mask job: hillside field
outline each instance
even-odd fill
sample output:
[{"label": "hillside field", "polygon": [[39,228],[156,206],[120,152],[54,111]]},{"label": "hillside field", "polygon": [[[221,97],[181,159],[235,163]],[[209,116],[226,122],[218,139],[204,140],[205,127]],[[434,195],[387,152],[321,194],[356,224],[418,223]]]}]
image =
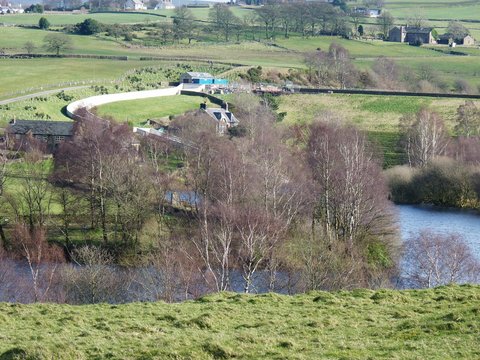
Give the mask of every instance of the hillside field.
[{"label": "hillside field", "polygon": [[480,315],[480,286],[453,286],[426,290],[395,291],[391,290],[357,290],[332,293],[318,292],[292,296],[274,294],[252,295],[221,293],[207,296],[198,300],[174,304],[158,303],[135,303],[120,305],[99,305],[77,306],[45,304],[25,305],[0,303],[0,359],[9,359],[212,359],[442,359],[474,359],[480,357]]},{"label": "hillside field", "polygon": [[169,96],[138,100],[121,101],[103,105],[97,108],[97,112],[99,116],[104,117],[109,116],[120,122],[127,122],[132,125],[139,126],[144,123],[147,119],[155,119],[177,115],[180,115],[188,111],[198,109],[201,102],[203,102],[203,98],[195,96],[180,95],[178,96]]},{"label": "hillside field", "polygon": [[[399,120],[403,115],[416,113],[421,107],[426,107],[439,113],[446,122],[447,127],[452,131],[456,117],[456,110],[460,105],[465,103],[465,99],[441,98],[393,96],[330,94],[306,95],[308,94],[294,94],[280,97],[279,112],[287,112],[283,122],[287,126],[295,124],[309,123],[317,117],[321,117],[323,113],[330,113],[339,116],[348,124],[352,124],[367,132],[372,140],[377,143],[384,156],[384,165],[387,167],[400,164],[403,160],[403,153],[399,150],[397,145],[399,138]],[[476,105],[480,106],[480,101],[475,101]],[[301,108],[301,113],[297,110]]]}]

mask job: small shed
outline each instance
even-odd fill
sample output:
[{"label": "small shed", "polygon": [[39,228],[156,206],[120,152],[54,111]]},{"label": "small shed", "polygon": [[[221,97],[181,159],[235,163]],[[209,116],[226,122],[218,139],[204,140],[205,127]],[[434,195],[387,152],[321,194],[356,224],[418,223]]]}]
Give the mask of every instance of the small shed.
[{"label": "small shed", "polygon": [[229,80],[219,78],[215,78],[214,76],[209,73],[203,72],[186,72],[180,76],[180,83],[188,84],[209,85],[227,85]]},{"label": "small shed", "polygon": [[193,84],[213,84],[214,78],[210,73],[202,72],[186,72],[180,76],[180,83]]}]

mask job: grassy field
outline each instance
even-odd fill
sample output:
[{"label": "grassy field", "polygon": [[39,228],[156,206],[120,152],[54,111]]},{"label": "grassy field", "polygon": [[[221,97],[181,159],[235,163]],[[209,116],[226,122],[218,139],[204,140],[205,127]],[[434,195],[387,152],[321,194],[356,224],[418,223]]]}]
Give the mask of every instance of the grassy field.
[{"label": "grassy field", "polygon": [[198,109],[200,104],[204,99],[200,97],[181,95],[138,100],[134,100],[118,102],[103,105],[97,108],[97,113],[101,116],[110,116],[114,118],[118,121],[125,121],[132,125],[138,126],[143,123],[148,119],[162,118],[172,115],[179,115],[191,110]]},{"label": "grassy field", "polygon": [[68,25],[75,24],[83,21],[88,18],[91,18],[103,23],[110,24],[125,24],[138,23],[148,21],[152,22],[165,21],[165,18],[153,15],[128,13],[103,13],[81,14],[74,14],[70,13],[62,14],[24,14],[2,15],[0,18],[0,23],[20,25],[38,25],[39,19],[44,16],[53,26]]},{"label": "grassy field", "polygon": [[406,18],[411,17],[414,10],[416,14],[420,14],[429,19],[459,19],[480,20],[480,4],[475,0],[422,0],[418,1],[406,0],[392,0],[388,1],[385,1],[385,8],[392,13],[392,16]]},{"label": "grassy field", "polygon": [[31,92],[41,91],[41,87],[46,88],[59,87],[66,82],[73,82],[65,86],[81,85],[82,82],[91,81],[98,83],[119,79],[123,75],[129,70],[151,66],[160,66],[166,62],[159,61],[121,61],[85,59],[4,59],[0,61],[0,68],[3,70],[4,74],[0,83],[0,99],[15,96],[12,92],[24,90]]},{"label": "grassy field", "polygon": [[346,291],[334,293],[314,292],[305,295],[285,296],[275,294],[249,295],[222,293],[178,304],[154,303],[137,303],[121,305],[108,305],[74,306],[47,304],[25,305],[0,303],[0,358],[5,359],[206,359],[407,359],[474,359],[480,357],[479,321],[480,291],[479,286],[453,286],[427,290],[405,291],[384,290],[378,291],[364,290]]},{"label": "grassy field", "polygon": [[[332,42],[339,43],[349,50],[357,66],[369,67],[377,56],[385,56],[394,58],[402,65],[415,69],[424,64],[431,66],[450,82],[462,76],[475,85],[479,84],[480,63],[475,58],[480,55],[480,50],[474,49],[464,50],[472,56],[464,57],[447,55],[430,49],[412,47],[407,45],[377,41],[354,41],[329,36],[304,39],[293,36],[288,39],[277,37],[277,46],[257,42],[227,43],[212,43],[178,44],[165,46],[149,47],[134,46],[115,41],[105,36],[86,36],[70,35],[74,47],[66,52],[71,53],[105,55],[126,55],[132,60],[126,61],[83,59],[70,59],[0,60],[3,76],[0,85],[0,99],[5,98],[7,93],[34,87],[42,87],[68,81],[103,79],[112,79],[129,69],[151,65],[153,62],[141,62],[137,60],[141,56],[157,56],[190,59],[190,61],[203,60],[213,60],[251,65],[260,65],[264,67],[291,68],[304,67],[304,59],[305,53],[314,51],[318,48],[327,49]],[[0,27],[0,47],[11,53],[21,52],[25,42],[32,41],[37,47],[37,52],[46,52],[42,47],[44,36],[49,32],[38,30],[7,27]]]},{"label": "grassy field", "polygon": [[441,54],[428,49],[409,46],[408,44],[395,43],[380,41],[370,41],[348,40],[337,37],[326,36],[312,37],[308,38],[294,37],[287,39],[279,37],[277,41],[278,44],[290,50],[305,52],[314,52],[318,48],[326,51],[333,41],[349,50],[350,54],[353,58],[369,58],[382,56],[393,57],[422,57],[441,56]]},{"label": "grassy field", "polygon": [[[44,44],[43,40],[46,35],[53,32],[36,29],[31,29],[12,27],[0,27],[0,48],[10,53],[25,53],[24,45],[28,40],[36,46],[35,53],[46,53],[47,51],[43,48]],[[131,55],[136,53],[124,47],[112,39],[101,37],[74,35],[68,35],[72,42],[72,48],[61,52],[64,53],[86,54],[101,55]]]},{"label": "grassy field", "polygon": [[[453,128],[458,106],[464,103],[465,99],[443,99],[423,97],[407,97],[364,95],[332,95],[324,94],[314,95],[295,94],[281,97],[279,111],[288,113],[283,121],[287,125],[302,123],[307,123],[327,112],[339,115],[348,123],[355,125],[369,134],[373,141],[377,142],[383,152],[385,159],[385,166],[397,165],[402,161],[403,155],[397,148],[397,143],[399,138],[398,129],[399,120],[403,115],[416,113],[421,107],[427,107],[438,112],[444,118],[449,129]],[[480,101],[476,101],[477,106],[480,106]]]},{"label": "grassy field", "polygon": [[[71,13],[59,14],[26,14],[2,15],[0,18],[0,24],[31,25],[37,25],[40,17],[46,17],[53,26],[69,25],[78,23],[88,18],[92,18],[100,22],[107,24],[128,24],[146,22],[158,22],[165,21],[174,15],[174,10],[157,10],[159,11],[147,10],[149,14],[141,13],[124,13],[120,12],[116,13],[105,13],[75,14]],[[196,20],[208,20],[209,8],[192,8],[191,10]],[[252,10],[244,8],[235,7],[231,10],[237,17],[241,18],[249,14]]]}]

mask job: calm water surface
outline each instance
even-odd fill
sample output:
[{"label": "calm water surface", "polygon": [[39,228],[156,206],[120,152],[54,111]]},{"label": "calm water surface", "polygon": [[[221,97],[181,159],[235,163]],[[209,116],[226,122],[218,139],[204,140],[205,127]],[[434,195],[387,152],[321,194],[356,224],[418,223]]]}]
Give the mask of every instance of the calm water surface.
[{"label": "calm water surface", "polygon": [[440,209],[430,206],[396,205],[397,208],[402,239],[406,239],[412,235],[417,235],[422,229],[429,229],[435,232],[444,234],[449,233],[457,233],[463,236],[478,258],[480,258],[480,217],[479,213],[471,211],[466,211],[454,209]]}]

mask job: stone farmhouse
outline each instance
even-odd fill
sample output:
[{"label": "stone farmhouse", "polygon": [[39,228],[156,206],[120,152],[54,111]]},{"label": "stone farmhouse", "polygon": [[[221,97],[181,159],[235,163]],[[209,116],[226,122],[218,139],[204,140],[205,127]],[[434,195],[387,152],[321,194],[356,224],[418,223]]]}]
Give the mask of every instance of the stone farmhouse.
[{"label": "stone farmhouse", "polygon": [[216,132],[219,134],[225,134],[228,130],[230,128],[238,125],[239,121],[233,114],[233,113],[228,110],[228,104],[224,103],[221,108],[207,108],[206,103],[200,104],[200,109],[204,111],[212,118],[216,121]]},{"label": "stone farmhouse", "polygon": [[46,143],[48,151],[53,152],[59,143],[71,138],[73,135],[73,121],[61,121],[25,120],[15,120],[10,121],[10,123],[6,130],[6,137],[7,145],[17,143],[29,137],[31,137]]},{"label": "stone farmhouse", "polygon": [[428,27],[422,28],[416,27],[400,26],[396,26],[389,31],[389,41],[413,44],[436,44],[435,40],[432,35],[433,28]]}]

